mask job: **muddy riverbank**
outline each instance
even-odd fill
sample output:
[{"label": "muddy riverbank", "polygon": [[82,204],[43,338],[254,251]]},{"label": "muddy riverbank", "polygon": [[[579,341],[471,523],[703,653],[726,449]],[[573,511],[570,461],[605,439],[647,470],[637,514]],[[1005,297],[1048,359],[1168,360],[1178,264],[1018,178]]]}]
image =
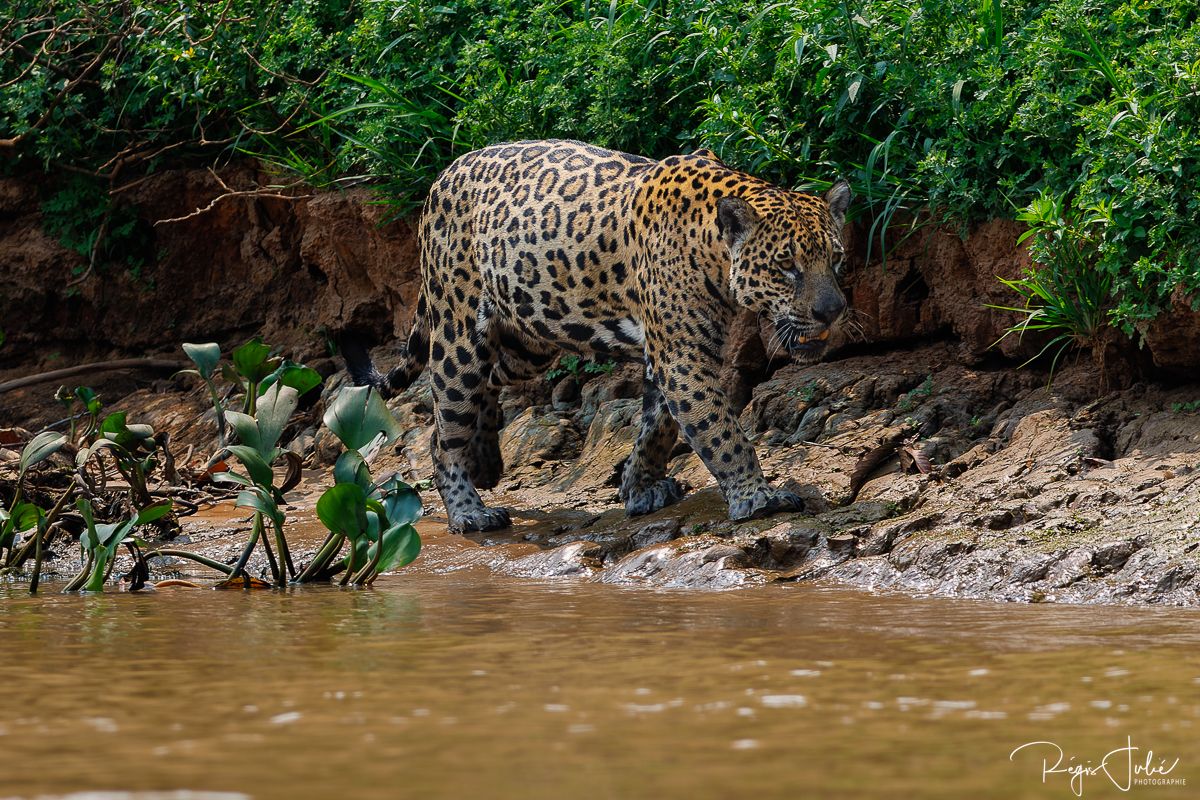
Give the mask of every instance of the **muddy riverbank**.
[{"label": "muddy riverbank", "polygon": [[[623,367],[568,391],[541,384],[504,392],[506,476],[484,501],[512,509],[515,525],[508,531],[450,537],[436,493],[426,492],[425,559],[442,571],[481,566],[505,575],[659,587],[720,589],[817,580],[917,594],[1029,602],[1194,605],[1200,602],[1200,414],[1184,409],[1199,393],[1193,384],[1170,389],[1140,385],[1096,399],[1092,371],[1081,365],[1061,372],[1051,387],[1036,373],[962,366],[950,345],[940,344],[876,356],[847,356],[812,367],[786,366],[754,388],[740,420],[753,437],[769,479],[800,491],[810,503],[806,511],[736,525],[727,520],[721,497],[697,457],[678,447],[669,472],[691,489],[681,504],[645,517],[626,519],[617,499],[616,477],[633,441],[640,405],[635,367]],[[113,403],[172,436],[173,446],[199,462],[211,447],[212,416],[202,392],[164,381]],[[312,510],[338,449],[329,432],[318,425],[320,404],[292,424],[284,441],[308,463],[304,483],[289,495],[289,531],[301,556],[324,536]],[[407,433],[376,461],[376,473],[394,469],[413,480],[429,477],[429,391],[423,380],[390,404]],[[249,527],[248,514],[224,505],[183,519],[182,545],[227,563],[234,560]],[[163,575],[185,567],[183,562],[158,561]],[[343,385],[345,374],[334,372],[325,395]],[[65,551],[62,572],[74,567]],[[14,450],[0,451],[10,464]]]}]

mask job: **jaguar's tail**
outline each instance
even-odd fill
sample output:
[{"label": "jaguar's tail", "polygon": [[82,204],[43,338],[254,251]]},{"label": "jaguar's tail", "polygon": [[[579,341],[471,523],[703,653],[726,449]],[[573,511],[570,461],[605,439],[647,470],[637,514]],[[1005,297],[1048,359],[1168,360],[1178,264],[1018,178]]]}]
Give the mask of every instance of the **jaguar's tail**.
[{"label": "jaguar's tail", "polygon": [[375,387],[386,399],[408,387],[425,368],[429,354],[429,339],[424,314],[418,312],[401,355],[401,361],[385,374],[381,373],[371,359],[367,346],[361,338],[353,334],[344,334],[339,343],[341,352],[354,385]]}]

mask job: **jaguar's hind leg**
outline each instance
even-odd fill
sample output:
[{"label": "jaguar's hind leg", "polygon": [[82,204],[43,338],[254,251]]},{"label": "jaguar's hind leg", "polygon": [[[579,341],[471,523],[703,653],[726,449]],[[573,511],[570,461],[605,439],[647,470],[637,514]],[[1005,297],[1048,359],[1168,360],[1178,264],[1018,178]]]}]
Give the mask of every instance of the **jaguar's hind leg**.
[{"label": "jaguar's hind leg", "polygon": [[496,402],[489,397],[488,384],[496,350],[484,335],[476,335],[475,314],[462,305],[452,311],[463,313],[466,319],[457,323],[431,325],[430,370],[434,405],[435,434],[433,453],[435,469],[435,484],[447,509],[450,529],[454,532],[491,530],[508,526],[511,520],[506,509],[486,507],[479,495],[472,473],[478,473],[483,478],[490,478],[482,468],[488,455],[486,439],[482,450],[477,442],[483,417]]},{"label": "jaguar's hind leg", "polygon": [[497,369],[493,368],[485,384],[481,402],[477,428],[470,446],[471,460],[470,474],[477,489],[485,490],[494,488],[499,482],[504,470],[503,456],[500,447],[499,432],[503,425],[503,413],[499,404],[499,393],[502,383]]},{"label": "jaguar's hind leg", "polygon": [[643,407],[640,430],[633,451],[625,464],[620,489],[620,496],[630,517],[650,513],[681,500],[684,491],[674,479],[665,475],[670,454],[678,437],[678,426],[670,414],[666,401],[658,388],[648,376],[643,380]]}]

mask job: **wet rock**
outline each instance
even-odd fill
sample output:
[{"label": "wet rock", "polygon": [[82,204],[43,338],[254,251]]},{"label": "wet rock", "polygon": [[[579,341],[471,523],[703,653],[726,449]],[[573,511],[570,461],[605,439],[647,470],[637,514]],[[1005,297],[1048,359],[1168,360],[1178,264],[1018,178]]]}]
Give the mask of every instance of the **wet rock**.
[{"label": "wet rock", "polygon": [[634,549],[639,549],[668,542],[680,536],[681,522],[677,517],[653,522],[638,529],[631,537],[631,543]]},{"label": "wet rock", "polygon": [[1050,567],[1046,580],[1048,585],[1055,588],[1064,588],[1090,574],[1092,560],[1096,552],[1087,548],[1080,548],[1069,552],[1058,561]]},{"label": "wet rock", "polygon": [[767,579],[761,571],[745,568],[746,554],[741,548],[718,540],[711,536],[699,536],[635,551],[608,568],[599,578],[604,583],[647,585],[662,588],[693,588],[724,589],[764,583]]},{"label": "wet rock", "polygon": [[522,557],[512,561],[506,570],[512,574],[528,577],[585,577],[590,576],[602,570],[602,548],[596,542],[577,541],[549,550]]}]

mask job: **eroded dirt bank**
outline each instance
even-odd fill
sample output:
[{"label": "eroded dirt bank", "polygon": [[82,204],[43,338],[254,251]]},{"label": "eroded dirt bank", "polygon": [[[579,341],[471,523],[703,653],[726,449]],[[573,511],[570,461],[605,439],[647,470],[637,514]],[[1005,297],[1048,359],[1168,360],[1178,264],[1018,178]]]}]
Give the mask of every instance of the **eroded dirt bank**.
[{"label": "eroded dirt bank", "polygon": [[[636,431],[641,378],[633,365],[587,380],[540,381],[505,391],[503,444],[508,473],[488,501],[514,510],[513,530],[462,539],[440,534],[436,493],[427,493],[426,555],[440,570],[479,565],[512,574],[674,587],[727,588],[766,582],[830,579],[865,587],[1022,601],[1196,604],[1200,599],[1200,415],[1180,407],[1199,399],[1200,338],[1186,335],[1196,313],[1180,298],[1172,325],[1156,323],[1144,352],[1164,384],[1142,382],[1130,371],[1121,390],[1097,399],[1097,376],[1086,362],[1064,369],[1048,389],[1045,374],[1014,369],[1024,345],[1011,338],[997,351],[987,349],[1008,323],[980,306],[1002,301],[994,275],[1016,276],[1027,263],[1012,224],[995,221],[964,240],[945,230],[929,230],[893,250],[887,266],[867,262],[861,235],[846,283],[856,309],[855,323],[829,362],[806,368],[767,358],[755,319],[739,318],[732,333],[725,378],[771,481],[793,485],[811,500],[808,512],[733,525],[706,469],[681,447],[670,470],[692,489],[681,504],[645,518],[624,518],[615,483]],[[404,329],[414,287],[415,253],[406,223],[378,226],[380,210],[355,193],[294,200],[230,200],[210,214],[155,229],[162,254],[152,287],[125,279],[85,282],[79,294],[63,294],[62,285],[79,261],[40,231],[37,215],[6,186],[0,197],[0,266],[11,289],[3,297],[8,336],[1,379],[60,365],[74,356],[159,351],[176,353],[179,341],[217,339],[228,346],[260,332],[328,377],[325,398],[346,379],[337,362],[324,355],[324,335],[354,328],[382,338]],[[201,462],[213,448],[213,420],[203,391],[185,380],[113,372],[79,380],[100,387],[107,405],[169,432],[179,454]],[[338,450],[320,423],[321,402],[296,419],[284,437],[311,470],[288,515],[311,526],[312,503]],[[377,467],[428,478],[429,396],[422,381],[391,403],[408,433]],[[212,198],[205,176],[181,172],[144,185],[146,214],[181,215]],[[222,511],[183,520],[189,546],[228,561],[246,526]],[[0,425],[36,428],[61,416],[49,384],[0,395]],[[10,469],[16,451],[0,446],[0,478]],[[376,355],[385,365],[394,359],[384,346]]]}]

